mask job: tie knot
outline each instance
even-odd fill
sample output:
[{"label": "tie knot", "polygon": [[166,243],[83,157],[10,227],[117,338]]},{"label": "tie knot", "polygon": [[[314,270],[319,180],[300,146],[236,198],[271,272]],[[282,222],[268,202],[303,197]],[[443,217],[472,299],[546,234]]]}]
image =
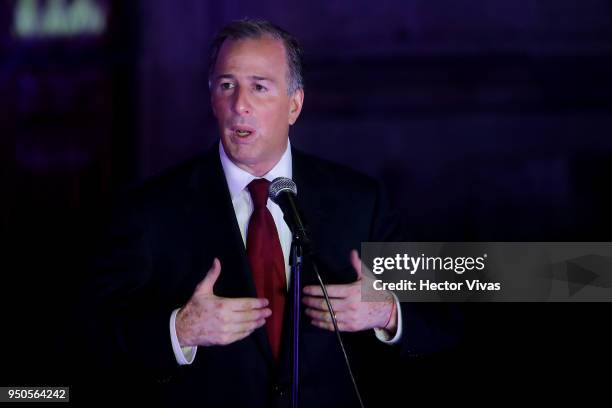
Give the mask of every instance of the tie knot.
[{"label": "tie knot", "polygon": [[266,206],[267,201],[268,197],[268,192],[270,181],[262,178],[258,179],[255,179],[249,183],[248,187],[253,203],[255,209],[260,209]]}]

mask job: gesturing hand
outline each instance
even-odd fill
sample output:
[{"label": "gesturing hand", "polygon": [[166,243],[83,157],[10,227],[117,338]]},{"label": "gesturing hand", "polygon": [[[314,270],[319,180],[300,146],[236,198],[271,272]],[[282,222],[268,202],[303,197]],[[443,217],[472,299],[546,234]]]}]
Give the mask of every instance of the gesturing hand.
[{"label": "gesturing hand", "polygon": [[[390,293],[386,301],[370,302],[362,301],[362,279],[372,279],[363,275],[361,263],[357,251],[352,250],[350,256],[352,265],[357,274],[357,280],[350,284],[325,285],[336,317],[339,330],[352,332],[375,328],[383,328],[395,333],[397,325],[396,310],[393,306],[394,299]],[[312,324],[323,329],[334,330],[333,323],[320,287],[315,285],[304,287],[303,291],[305,295],[301,301],[308,306],[304,312],[312,319]]]},{"label": "gesturing hand", "polygon": [[197,346],[226,345],[247,337],[256,329],[264,325],[267,317],[271,315],[271,309],[267,308],[268,300],[264,298],[226,298],[216,296],[213,292],[214,285],[221,273],[221,265],[219,260],[215,258],[211,268],[203,280],[199,283],[187,304],[177,313],[176,324],[177,337],[181,346]]}]

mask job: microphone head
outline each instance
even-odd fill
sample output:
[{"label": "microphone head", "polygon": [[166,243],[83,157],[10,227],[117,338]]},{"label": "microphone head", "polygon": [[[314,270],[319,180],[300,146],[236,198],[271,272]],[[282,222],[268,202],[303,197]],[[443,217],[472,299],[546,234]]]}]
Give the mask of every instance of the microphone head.
[{"label": "microphone head", "polygon": [[272,181],[269,187],[269,197],[272,201],[276,203],[278,198],[280,194],[286,192],[291,194],[295,196],[297,195],[297,187],[294,181],[288,178],[284,177],[278,177]]}]

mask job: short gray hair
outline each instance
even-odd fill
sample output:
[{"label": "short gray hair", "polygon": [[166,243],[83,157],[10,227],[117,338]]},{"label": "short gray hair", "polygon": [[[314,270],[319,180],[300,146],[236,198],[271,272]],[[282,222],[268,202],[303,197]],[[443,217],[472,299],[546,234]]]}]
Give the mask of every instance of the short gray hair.
[{"label": "short gray hair", "polygon": [[283,29],[265,20],[245,19],[233,21],[222,28],[216,35],[211,44],[210,51],[210,62],[208,76],[210,86],[212,82],[213,71],[215,66],[220,48],[226,39],[237,40],[260,38],[265,35],[269,35],[274,38],[282,41],[286,52],[286,57],[288,69],[288,77],[287,79],[289,96],[293,94],[299,89],[304,87],[302,73],[302,50],[296,38]]}]

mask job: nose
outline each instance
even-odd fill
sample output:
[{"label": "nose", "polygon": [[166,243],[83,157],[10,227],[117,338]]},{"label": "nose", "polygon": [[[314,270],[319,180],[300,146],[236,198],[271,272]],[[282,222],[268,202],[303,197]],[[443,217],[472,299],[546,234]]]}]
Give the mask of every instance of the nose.
[{"label": "nose", "polygon": [[249,99],[248,90],[241,87],[237,87],[234,95],[233,108],[235,112],[241,115],[248,115],[252,113],[252,106]]}]

